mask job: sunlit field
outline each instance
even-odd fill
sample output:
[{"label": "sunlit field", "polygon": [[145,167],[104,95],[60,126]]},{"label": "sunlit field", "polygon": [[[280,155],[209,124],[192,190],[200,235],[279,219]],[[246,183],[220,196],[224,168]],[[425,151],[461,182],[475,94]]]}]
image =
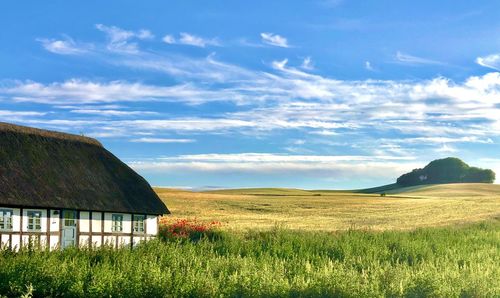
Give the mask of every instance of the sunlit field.
[{"label": "sunlit field", "polygon": [[481,221],[500,217],[500,185],[484,184],[450,184],[448,185],[422,186],[386,190],[387,195],[334,191],[311,191],[288,189],[246,189],[203,192],[192,192],[172,189],[156,188],[155,190],[167,204],[172,213],[171,218],[195,218],[208,221],[216,220],[223,222],[223,229],[232,230],[267,229],[278,226],[290,229],[326,231],[353,229],[386,230],[403,230],[426,227],[454,225]]},{"label": "sunlit field", "polygon": [[[77,297],[329,297],[498,297],[500,293],[500,230],[499,185],[457,184],[396,189],[392,186],[362,191],[310,191],[287,189],[260,189],[226,190],[200,193],[168,189],[155,189],[173,213],[162,219],[159,238],[133,249],[125,248],[71,249],[50,252],[43,249],[25,249],[19,252],[0,249],[0,297],[60,296]],[[185,218],[195,219],[210,230],[193,228],[194,235],[179,233],[171,227],[185,227]],[[368,191],[386,191],[385,195],[364,193]]]}]

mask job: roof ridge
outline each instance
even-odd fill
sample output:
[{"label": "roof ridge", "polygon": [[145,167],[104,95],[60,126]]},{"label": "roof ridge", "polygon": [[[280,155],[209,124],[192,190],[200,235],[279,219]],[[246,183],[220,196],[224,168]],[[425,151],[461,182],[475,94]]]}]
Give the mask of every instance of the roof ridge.
[{"label": "roof ridge", "polygon": [[13,124],[4,122],[0,122],[0,132],[5,131],[19,133],[34,135],[51,138],[84,143],[101,147],[104,147],[99,141],[93,138],[88,137],[74,134],[66,133],[55,131],[36,128],[18,125]]}]

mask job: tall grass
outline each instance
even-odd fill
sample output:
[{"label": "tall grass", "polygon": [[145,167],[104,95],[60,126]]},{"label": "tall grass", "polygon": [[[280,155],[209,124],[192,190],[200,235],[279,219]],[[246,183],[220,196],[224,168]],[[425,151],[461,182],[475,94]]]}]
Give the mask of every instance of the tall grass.
[{"label": "tall grass", "polygon": [[114,250],[110,249],[84,250],[70,249],[54,252],[25,250],[18,253],[4,251],[0,252],[0,293],[7,296],[20,296],[30,290],[36,296],[55,296],[88,297],[95,296],[132,297],[199,296],[203,297],[224,296],[278,296],[401,297],[489,297],[500,296],[500,222],[496,221],[458,228],[428,228],[409,232],[393,231],[381,232],[353,231],[335,233],[290,231],[277,228],[271,231],[234,234],[223,232],[220,236],[194,242],[186,239],[171,242],[151,241],[132,250],[126,249]]}]

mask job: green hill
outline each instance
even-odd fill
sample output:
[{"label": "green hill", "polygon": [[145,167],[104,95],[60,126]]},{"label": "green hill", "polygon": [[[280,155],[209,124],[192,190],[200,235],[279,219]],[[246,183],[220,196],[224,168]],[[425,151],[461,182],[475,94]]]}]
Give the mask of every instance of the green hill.
[{"label": "green hill", "polygon": [[414,169],[412,172],[404,174],[397,179],[397,184],[403,186],[408,186],[434,184],[459,183],[493,183],[495,180],[495,174],[492,170],[479,168],[470,166],[458,158],[449,157],[442,159],[434,160],[422,169]]}]

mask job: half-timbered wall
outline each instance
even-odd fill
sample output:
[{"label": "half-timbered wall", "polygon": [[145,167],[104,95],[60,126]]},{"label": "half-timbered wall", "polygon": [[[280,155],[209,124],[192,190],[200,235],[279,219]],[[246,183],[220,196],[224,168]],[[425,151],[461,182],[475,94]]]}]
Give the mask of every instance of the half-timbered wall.
[{"label": "half-timbered wall", "polygon": [[[158,231],[158,219],[157,215],[136,214],[144,216],[144,232],[133,232],[133,214],[127,213],[118,213],[91,211],[76,211],[76,234],[75,245],[80,247],[89,246],[99,247],[103,244],[110,245],[114,247],[133,246],[144,240],[148,240],[155,237]],[[19,208],[4,207],[0,206],[0,210],[7,210],[12,211],[12,229],[0,229],[0,244],[2,248],[10,248],[16,250],[23,245],[25,247],[30,245],[44,247],[48,247],[52,249],[60,248],[63,237],[63,227],[64,219],[62,218],[63,210],[57,209]],[[121,216],[122,219],[121,230],[118,231],[113,228],[113,215]],[[40,214],[39,220],[29,220],[28,214]]]}]

